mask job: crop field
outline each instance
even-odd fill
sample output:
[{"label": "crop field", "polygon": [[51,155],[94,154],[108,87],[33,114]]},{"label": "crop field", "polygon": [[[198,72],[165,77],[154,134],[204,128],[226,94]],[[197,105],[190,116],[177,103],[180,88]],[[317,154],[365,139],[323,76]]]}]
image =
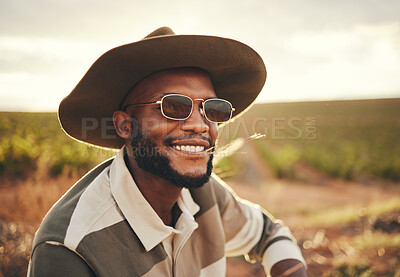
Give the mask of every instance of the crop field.
[{"label": "crop field", "polygon": [[[260,104],[255,105],[244,116],[221,128],[218,143],[220,151],[215,154],[216,162],[214,171],[231,185],[239,196],[262,205],[276,217],[282,219],[290,227],[302,250],[308,265],[309,276],[400,276],[400,99]],[[49,208],[88,170],[101,161],[113,156],[114,152],[89,146],[75,141],[64,134],[59,125],[56,113],[18,113],[0,112],[0,276],[25,276],[34,233]],[[228,259],[227,277],[265,277],[260,264],[248,264],[241,257]],[[264,137],[257,139],[249,139],[254,133],[262,133]]]},{"label": "crop field", "polygon": [[75,171],[79,171],[83,172],[89,169],[98,162],[112,156],[112,152],[79,143],[70,138],[61,130],[56,113],[20,113],[0,112],[0,175],[2,179],[26,178],[39,173],[54,177],[60,175],[63,170]]},{"label": "crop field", "polygon": [[337,101],[294,103],[260,104],[253,106],[251,110],[233,123],[226,126],[220,133],[220,141],[224,144],[238,137],[248,137],[255,133],[265,134],[266,137],[252,142],[274,172],[278,178],[288,178],[305,177],[296,175],[296,165],[306,164],[330,176],[351,179],[376,177],[396,181],[400,179],[400,99],[375,100]]}]

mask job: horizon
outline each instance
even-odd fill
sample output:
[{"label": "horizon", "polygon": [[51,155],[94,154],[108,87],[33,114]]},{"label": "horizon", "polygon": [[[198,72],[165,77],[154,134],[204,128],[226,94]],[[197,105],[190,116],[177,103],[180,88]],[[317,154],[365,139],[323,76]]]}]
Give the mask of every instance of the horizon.
[{"label": "horizon", "polygon": [[[366,98],[344,99],[332,99],[328,100],[324,99],[310,100],[288,101],[260,102],[255,101],[251,106],[257,105],[270,104],[288,104],[293,103],[304,104],[308,103],[329,102],[360,102],[387,101],[400,101],[400,97],[387,97],[382,98]],[[56,110],[45,110],[41,111],[13,110],[0,110],[0,113],[58,113],[58,109]]]},{"label": "horizon", "polygon": [[[210,0],[201,2],[177,0],[167,3],[157,0],[151,3],[121,0],[111,3],[99,0],[95,6],[88,2],[57,2],[46,0],[31,1],[0,1],[0,59],[0,111],[29,111],[33,112],[56,111],[61,100],[69,94],[97,58],[111,48],[139,40],[157,28],[163,26],[170,26],[176,34],[189,34],[221,36],[241,41],[256,50],[264,60],[267,68],[267,81],[258,98],[256,103],[268,103],[365,99],[396,98],[400,97],[400,21],[400,1],[390,0],[378,3],[373,0],[323,2],[316,0],[289,0],[284,2],[251,0],[246,2],[223,0],[217,3]],[[133,17],[131,11],[142,11]]]}]

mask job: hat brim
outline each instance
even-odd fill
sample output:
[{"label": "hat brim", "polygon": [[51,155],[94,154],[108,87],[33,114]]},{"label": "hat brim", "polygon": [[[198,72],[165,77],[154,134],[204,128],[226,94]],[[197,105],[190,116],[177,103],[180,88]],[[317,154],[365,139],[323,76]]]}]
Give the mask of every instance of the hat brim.
[{"label": "hat brim", "polygon": [[111,49],[96,60],[71,93],[59,105],[59,120],[66,133],[78,140],[98,146],[110,148],[121,148],[125,143],[123,139],[119,137],[112,126],[112,118],[114,111],[118,110],[121,103],[128,92],[139,82],[153,73],[170,68],[189,67],[198,67],[208,72],[211,77],[217,97],[230,101],[235,109],[233,116],[237,116],[250,106],[261,90],[266,80],[266,70],[262,59],[252,48],[238,41],[221,37],[194,35],[171,35],[145,39]]}]

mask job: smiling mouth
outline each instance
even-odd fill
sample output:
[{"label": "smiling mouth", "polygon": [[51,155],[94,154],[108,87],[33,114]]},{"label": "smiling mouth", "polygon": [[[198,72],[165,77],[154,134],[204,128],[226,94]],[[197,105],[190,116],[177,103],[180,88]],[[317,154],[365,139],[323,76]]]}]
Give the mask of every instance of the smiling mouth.
[{"label": "smiling mouth", "polygon": [[172,148],[178,151],[185,152],[193,153],[197,153],[204,152],[205,148],[204,146],[185,145],[172,145]]},{"label": "smiling mouth", "polygon": [[192,136],[188,137],[182,137],[184,136],[180,137],[175,137],[167,138],[164,143],[168,146],[169,146],[175,151],[185,155],[191,155],[199,157],[209,152],[206,151],[212,146],[212,142],[211,139],[204,137],[196,137]]}]

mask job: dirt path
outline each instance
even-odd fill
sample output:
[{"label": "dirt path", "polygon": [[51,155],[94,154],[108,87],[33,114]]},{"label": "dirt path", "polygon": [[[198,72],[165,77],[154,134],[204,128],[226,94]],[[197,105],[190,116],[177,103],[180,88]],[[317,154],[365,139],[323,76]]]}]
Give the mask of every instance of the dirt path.
[{"label": "dirt path", "polygon": [[[332,270],[332,262],[335,254],[342,255],[345,259],[348,251],[352,251],[348,245],[338,247],[337,240],[350,239],[366,232],[370,232],[371,222],[361,216],[358,221],[326,227],[316,226],[303,228],[304,215],[315,212],[350,207],[358,207],[361,212],[367,207],[374,203],[383,203],[400,197],[400,183],[389,182],[384,180],[373,180],[349,181],[333,178],[316,171],[306,165],[297,165],[296,170],[301,170],[300,176],[307,177],[307,182],[282,179],[277,179],[273,177],[268,167],[251,144],[247,144],[242,148],[239,160],[245,160],[247,164],[239,178],[226,180],[240,197],[262,205],[266,209],[270,211],[277,217],[284,220],[297,238],[300,245],[307,241],[306,245],[311,243],[315,246],[302,250],[309,266],[309,276],[321,276]],[[263,272],[259,270],[259,264],[251,265],[235,260],[231,260],[228,267],[231,277],[248,276],[265,276]],[[373,259],[374,266],[383,272],[387,269],[390,259],[399,255],[400,248],[388,249],[386,255],[380,256],[376,253],[368,254],[377,256]]]},{"label": "dirt path", "polygon": [[396,195],[400,197],[400,183],[391,182],[383,180],[372,180],[370,179],[366,182],[348,181],[327,176],[319,172],[304,164],[296,166],[297,175],[307,175],[307,181],[296,181],[284,179],[277,179],[273,177],[271,171],[259,155],[253,145],[248,142],[236,156],[240,160],[246,165],[239,177],[226,180],[229,185],[233,187],[240,197],[244,198],[263,205],[269,210],[282,215],[288,215],[292,212],[301,210],[305,211],[341,207],[348,205],[357,206],[367,205],[376,202],[391,199]]},{"label": "dirt path", "polygon": [[[400,196],[400,183],[395,183],[379,180],[370,180],[366,182],[348,181],[331,178],[320,173],[305,165],[298,165],[298,169],[309,181],[293,181],[274,178],[272,173],[251,144],[247,143],[236,156],[241,165],[245,164],[238,177],[225,180],[232,186],[239,196],[261,205],[279,218],[283,219],[292,230],[301,246],[306,241],[314,242],[319,240],[320,244],[312,248],[304,249],[304,254],[309,264],[310,276],[321,276],[325,272],[329,272],[336,247],[335,241],[339,238],[356,236],[366,230],[362,221],[325,228],[317,226],[303,228],[304,215],[312,212],[345,207],[363,207],[375,203],[384,202]],[[14,216],[18,213],[17,209],[6,211],[11,207],[15,207],[14,202],[18,199],[17,194],[22,194],[31,198],[51,194],[55,201],[63,192],[68,187],[55,191],[51,190],[53,181],[40,189],[33,184],[25,184],[26,188],[19,187],[0,187],[0,214]],[[246,263],[240,258],[228,259],[227,277],[265,277],[263,270],[259,263],[253,265]],[[43,204],[43,198],[36,209],[44,213],[52,203]],[[400,257],[399,249],[386,249],[387,253]],[[67,179],[55,183],[73,184],[74,180]],[[384,261],[387,256],[375,257],[375,262]],[[28,256],[30,249],[25,249]],[[16,220],[12,218],[6,218],[11,221]],[[32,218],[27,212],[23,213]],[[377,266],[382,266],[383,262]]]}]

